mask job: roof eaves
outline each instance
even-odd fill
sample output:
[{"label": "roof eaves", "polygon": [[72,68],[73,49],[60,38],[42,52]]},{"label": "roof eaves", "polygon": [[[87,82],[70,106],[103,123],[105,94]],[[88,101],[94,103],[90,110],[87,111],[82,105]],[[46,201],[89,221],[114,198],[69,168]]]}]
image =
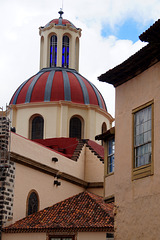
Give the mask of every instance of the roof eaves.
[{"label": "roof eaves", "polygon": [[113,127],[111,128],[104,133],[96,136],[95,139],[96,140],[106,140],[111,137],[113,137],[115,134],[115,127]]},{"label": "roof eaves", "polygon": [[151,42],[149,43],[153,42],[158,43],[160,38],[160,32],[159,34],[160,24],[160,19],[157,20],[157,21],[144,32],[139,36],[139,39],[142,41],[147,42]]},{"label": "roof eaves", "polygon": [[98,77],[99,81],[106,82],[115,86],[116,87],[126,82],[134,77],[135,77],[147,69],[155,64],[160,61],[160,44],[148,44],[121,64],[110,70]]}]

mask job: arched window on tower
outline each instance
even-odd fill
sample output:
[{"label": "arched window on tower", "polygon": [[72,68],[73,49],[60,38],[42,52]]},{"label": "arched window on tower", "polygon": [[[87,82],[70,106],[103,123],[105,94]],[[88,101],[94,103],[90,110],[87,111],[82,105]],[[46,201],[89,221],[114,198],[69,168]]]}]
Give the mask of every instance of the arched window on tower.
[{"label": "arched window on tower", "polygon": [[34,213],[38,211],[39,207],[39,198],[37,192],[33,190],[34,191],[32,191],[28,194],[27,203],[27,216]]},{"label": "arched window on tower", "polygon": [[56,67],[57,63],[57,36],[56,35],[52,35],[50,39],[50,67]]},{"label": "arched window on tower", "polygon": [[37,116],[33,118],[32,121],[31,135],[31,139],[43,139],[43,133],[44,125],[44,121],[42,117],[41,116]]},{"label": "arched window on tower", "polygon": [[82,133],[82,124],[81,120],[77,117],[72,117],[70,120],[69,136],[71,138],[77,138],[81,139]]},{"label": "arched window on tower", "polygon": [[62,49],[62,67],[64,67],[68,68],[69,66],[69,37],[65,35],[63,36]]}]

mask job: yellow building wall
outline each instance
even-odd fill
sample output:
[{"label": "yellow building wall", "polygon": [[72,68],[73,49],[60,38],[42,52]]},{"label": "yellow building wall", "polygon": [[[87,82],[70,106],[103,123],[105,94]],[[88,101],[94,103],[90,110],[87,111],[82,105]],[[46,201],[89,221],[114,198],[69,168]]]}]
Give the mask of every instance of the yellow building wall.
[{"label": "yellow building wall", "polygon": [[[160,190],[159,186],[160,182],[160,147],[160,93],[160,62],[134,78],[116,88],[116,108],[115,117],[116,121],[115,128],[116,135],[115,136],[115,170],[114,175],[115,179],[115,203],[117,207],[115,219],[115,240],[139,240],[159,240],[160,232],[159,224],[160,220],[159,208],[160,202]],[[154,158],[154,175],[132,181],[132,132],[133,127],[132,122],[132,110],[152,100],[154,101],[154,114],[153,118],[154,124],[154,140],[153,138],[154,146],[153,152]]]}]

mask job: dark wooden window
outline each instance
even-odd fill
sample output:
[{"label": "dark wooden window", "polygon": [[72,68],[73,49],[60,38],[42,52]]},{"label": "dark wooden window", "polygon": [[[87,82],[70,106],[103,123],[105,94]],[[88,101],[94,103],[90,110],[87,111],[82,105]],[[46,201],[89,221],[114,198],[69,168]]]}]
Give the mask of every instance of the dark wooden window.
[{"label": "dark wooden window", "polygon": [[73,117],[72,119],[71,117],[70,124],[70,132],[69,137],[72,138],[77,138],[81,139],[81,131],[82,127],[81,124],[82,126],[81,121],[79,118],[75,117]]},{"label": "dark wooden window", "polygon": [[36,116],[32,121],[32,126],[31,139],[43,139],[43,135],[44,121],[42,117],[40,116]]},{"label": "dark wooden window", "polygon": [[34,213],[38,211],[38,204],[39,206],[38,201],[38,197],[36,192],[32,192],[29,197],[28,200],[28,208],[27,215],[29,215]]}]

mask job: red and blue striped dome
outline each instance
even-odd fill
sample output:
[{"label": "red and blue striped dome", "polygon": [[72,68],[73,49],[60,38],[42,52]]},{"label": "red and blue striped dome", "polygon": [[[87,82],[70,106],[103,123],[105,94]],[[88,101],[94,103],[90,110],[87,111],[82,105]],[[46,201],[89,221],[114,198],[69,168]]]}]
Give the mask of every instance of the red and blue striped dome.
[{"label": "red and blue striped dome", "polygon": [[66,101],[70,101],[76,103],[82,104],[89,105],[89,104],[97,106],[106,111],[107,109],[103,98],[101,94],[95,86],[75,70],[73,69],[64,68],[58,67],[53,68],[45,68],[41,70],[36,74],[21,84],[12,97],[10,103],[14,105],[18,104],[22,104],[42,102],[49,102],[62,101],[60,100]]}]

